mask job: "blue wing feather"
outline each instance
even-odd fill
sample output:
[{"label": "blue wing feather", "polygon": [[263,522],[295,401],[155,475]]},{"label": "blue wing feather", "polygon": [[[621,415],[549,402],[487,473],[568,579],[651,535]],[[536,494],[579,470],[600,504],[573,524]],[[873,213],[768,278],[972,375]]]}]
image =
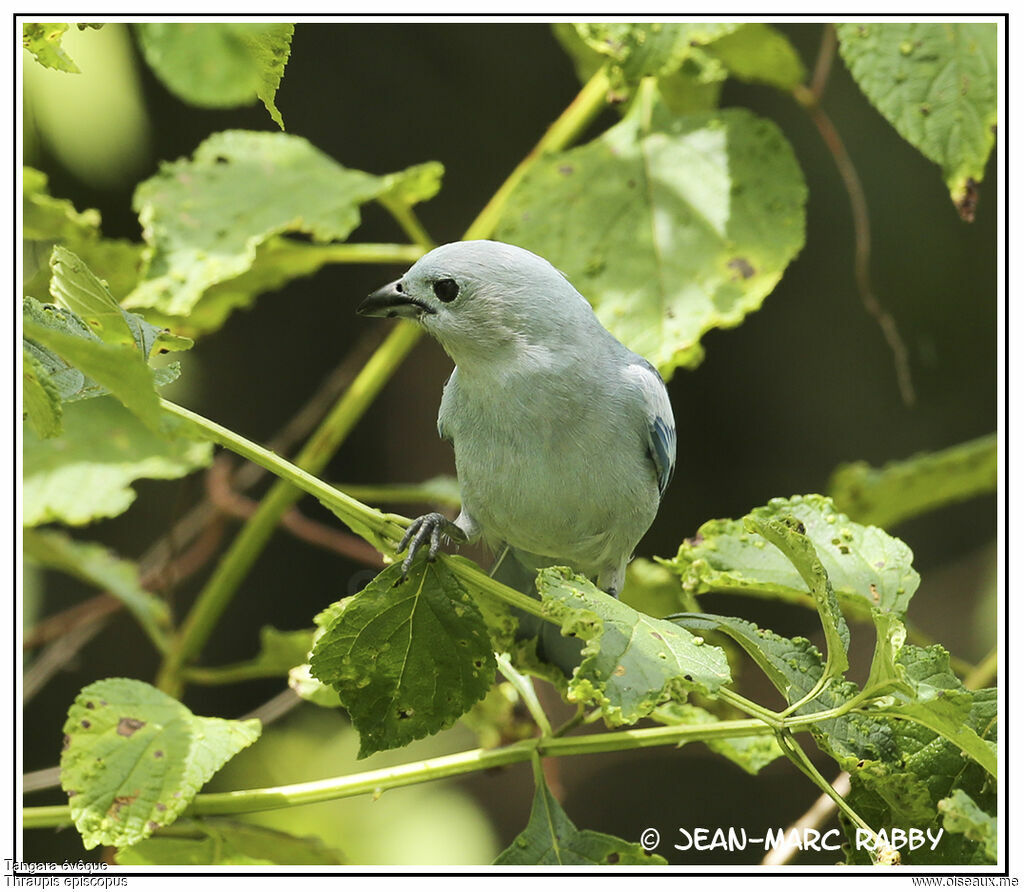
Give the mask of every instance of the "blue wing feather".
[{"label": "blue wing feather", "polygon": [[674,474],[676,449],[676,432],[674,426],[661,416],[654,416],[649,433],[650,453],[656,469],[658,480],[659,494],[663,496]]},{"label": "blue wing feather", "polygon": [[646,360],[638,357],[640,363],[632,367],[642,372],[638,377],[644,396],[644,402],[648,419],[648,451],[656,472],[660,497],[663,496],[674,474],[676,457],[677,437],[674,417],[664,382],[656,368]]}]

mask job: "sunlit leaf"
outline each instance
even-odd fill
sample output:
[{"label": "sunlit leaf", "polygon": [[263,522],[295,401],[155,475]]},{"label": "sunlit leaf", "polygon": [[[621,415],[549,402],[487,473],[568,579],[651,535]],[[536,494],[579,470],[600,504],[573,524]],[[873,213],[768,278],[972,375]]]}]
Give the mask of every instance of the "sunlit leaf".
[{"label": "sunlit leaf", "polygon": [[645,615],[601,591],[589,581],[564,568],[545,569],[538,575],[537,588],[542,598],[545,614],[561,624],[563,635],[572,635],[583,641],[582,661],[568,683],[568,698],[577,702],[598,704],[611,724],[634,723],[669,698],[683,699],[692,691],[714,695],[720,686],[730,681],[729,667],[723,651],[670,622]]},{"label": "sunlit leaf", "polygon": [[22,499],[24,524],[31,526],[51,522],[80,525],[102,518],[115,516],[126,510],[136,498],[130,483],[141,478],[171,479],[183,476],[209,464],[212,456],[211,443],[182,438],[167,438],[153,432],[112,397],[102,397],[88,402],[64,405],[62,436],[41,440],[28,427],[24,431],[24,457]]},{"label": "sunlit leaf", "polygon": [[68,23],[22,23],[22,44],[36,59],[44,67],[71,73],[80,73],[80,69],[67,54],[61,44],[62,37],[69,27]]},{"label": "sunlit leaf", "polygon": [[[842,605],[865,617],[873,608],[903,616],[921,579],[912,566],[913,555],[909,548],[900,540],[875,527],[865,526],[850,521],[829,499],[818,494],[771,500],[768,505],[754,510],[750,515],[765,519],[791,516],[802,524]],[[742,520],[712,520],[702,525],[694,537],[683,542],[674,560],[664,563],[680,575],[684,589],[699,594],[706,592],[739,593],[807,604],[807,586],[790,562],[756,533],[749,532]]]},{"label": "sunlit leaf", "polygon": [[[278,288],[292,277],[308,275],[333,258],[326,243],[345,240],[360,222],[359,205],[386,195],[403,202],[429,193],[434,174],[418,165],[403,173],[377,176],[343,167],[301,138],[285,134],[229,131],[211,136],[198,147],[192,158],[163,164],[159,173],[137,187],[133,203],[142,223],[149,264],[143,280],[123,305],[153,309],[161,321],[201,313],[191,332],[208,331],[220,324],[233,307],[248,305],[260,291]],[[287,233],[306,233],[314,245],[303,245],[274,238]],[[221,289],[203,298],[214,285]],[[411,183],[402,185],[407,173]]]},{"label": "sunlit leaf", "polygon": [[59,388],[40,358],[27,345],[23,345],[22,368],[23,394],[23,410],[26,418],[36,435],[43,439],[56,436],[62,431],[62,402]]},{"label": "sunlit leaf", "polygon": [[774,124],[738,109],[675,117],[637,100],[623,120],[590,144],[542,158],[533,166],[507,202],[496,236],[541,254],[562,270],[594,307],[603,324],[625,344],[651,361],[666,375],[679,365],[694,366],[702,359],[701,336],[711,328],[736,326],[761,304],[803,244],[805,183],[789,146]]},{"label": "sunlit leaf", "polygon": [[874,22],[836,25],[841,53],[854,79],[872,103],[906,140],[926,157],[939,164],[953,200],[964,219],[973,219],[978,187],[994,143],[997,118],[997,27],[996,23],[912,22]]},{"label": "sunlit leaf", "polygon": [[130,846],[173,822],[183,812],[198,791],[226,761],[258,738],[261,727],[258,720],[236,721],[196,716],[179,702],[142,681],[114,677],[84,687],[69,709],[61,758],[61,784],[69,799],[72,817],[87,850],[99,845]]}]

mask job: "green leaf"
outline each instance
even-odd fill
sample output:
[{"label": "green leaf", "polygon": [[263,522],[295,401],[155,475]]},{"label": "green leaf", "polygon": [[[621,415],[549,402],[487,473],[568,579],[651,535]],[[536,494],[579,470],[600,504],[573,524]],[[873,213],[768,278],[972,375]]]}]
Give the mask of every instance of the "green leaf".
[{"label": "green leaf", "polygon": [[[754,509],[749,516],[760,520],[791,516],[802,524],[842,605],[858,615],[868,616],[872,608],[902,616],[921,579],[912,567],[913,553],[902,541],[877,528],[854,523],[837,509],[831,500],[818,494],[771,500],[768,505]],[[747,531],[742,520],[712,520],[702,525],[693,539],[684,540],[674,560],[662,562],[680,575],[684,589],[698,595],[705,592],[736,593],[807,604],[805,581],[790,563],[758,534]]]},{"label": "green leaf", "polygon": [[23,344],[22,380],[23,384],[23,406],[25,415],[34,432],[41,438],[50,438],[58,435],[62,429],[62,402],[59,388],[43,363],[27,345]]},{"label": "green leaf", "polygon": [[[332,257],[322,243],[345,240],[360,222],[359,206],[384,194],[408,196],[424,193],[422,165],[407,172],[413,185],[402,186],[403,173],[380,177],[343,167],[301,138],[285,134],[228,131],[211,136],[198,147],[192,158],[163,164],[158,174],[139,185],[133,198],[147,244],[148,267],[144,279],[125,302],[125,306],[156,310],[161,319],[189,316],[211,286],[223,284],[221,292],[211,295],[202,319],[193,331],[208,330],[220,323],[234,306],[248,305],[257,291],[280,287],[290,275],[309,275]],[[259,252],[262,245],[287,232],[309,233],[315,244],[304,250],[294,243],[275,241]],[[251,277],[238,281],[251,270]]]},{"label": "green leaf", "polygon": [[61,759],[61,784],[69,799],[71,815],[87,849],[100,845],[130,846],[169,825],[184,811],[198,791],[224,763],[260,736],[259,720],[234,721],[196,716],[180,703],[147,684],[133,679],[111,678],[85,686],[69,709]]},{"label": "green leaf", "polygon": [[153,641],[160,642],[165,640],[171,626],[171,618],[167,603],[142,587],[137,564],[121,559],[102,545],[77,541],[62,532],[51,530],[36,530],[26,529],[23,534],[25,555],[42,566],[68,574],[108,592],[118,598],[135,617]]},{"label": "green leaf", "polygon": [[[977,763],[967,758],[960,748],[924,726],[902,718],[890,717],[881,720],[877,730],[887,736],[890,746],[878,755],[845,762],[851,767],[851,792],[847,798],[853,808],[874,827],[929,828],[935,836],[942,827],[938,804],[957,788],[965,790],[983,810],[995,814],[996,786],[994,778]],[[953,832],[945,833],[933,851],[930,846],[902,854],[904,864],[936,864],[963,865],[992,863],[982,844]],[[994,689],[970,692],[971,710],[964,724],[987,742],[995,739],[996,698]],[[853,852],[862,862],[867,859],[864,853]],[[932,656],[922,662],[926,666]]]},{"label": "green leaf", "polygon": [[569,277],[594,306],[601,321],[627,346],[651,360],[666,377],[677,365],[694,366],[702,359],[701,336],[711,328],[737,326],[746,314],[757,309],[803,244],[805,185],[792,151],[775,125],[739,109],[677,117],[668,116],[661,105],[642,102],[638,99],[622,121],[588,144],[538,160],[507,201],[496,236],[545,256]]},{"label": "green leaf", "polygon": [[[128,314],[123,311],[106,286],[75,254],[56,244],[52,252],[50,264],[52,272],[50,292],[58,305],[73,312],[104,344],[131,345],[136,343],[127,321]],[[143,353],[148,359],[148,350]]]},{"label": "green leaf", "polygon": [[289,676],[292,670],[306,664],[312,644],[313,630],[282,631],[266,625],[260,629],[260,650],[254,658],[216,667],[195,667],[187,671],[188,681],[209,684],[223,684],[251,679]]},{"label": "green leaf", "polygon": [[842,55],[855,81],[871,102],[897,131],[926,157],[939,164],[953,200],[964,220],[973,220],[977,185],[983,178],[986,162],[993,146],[997,115],[997,27],[995,23],[889,22],[836,25]]},{"label": "green leaf", "polygon": [[620,82],[632,85],[649,76],[662,77],[676,72],[696,48],[711,43],[741,27],[739,23],[702,23],[680,24],[658,23],[587,23],[574,26],[581,38],[590,48],[611,60],[612,64],[610,73],[613,83]]},{"label": "green leaf", "polygon": [[838,507],[858,522],[889,528],[905,520],[978,495],[995,491],[997,482],[997,442],[994,434],[935,452],[920,453],[906,460],[889,462],[880,469],[861,462],[840,466],[833,474],[829,484],[829,494]]},{"label": "green leaf", "polygon": [[79,213],[70,201],[50,196],[48,192],[48,175],[34,168],[25,166],[23,170],[23,238],[30,240],[58,240],[79,239],[92,236],[97,232],[100,224],[100,213],[93,208]]},{"label": "green leaf", "polygon": [[310,663],[303,663],[292,668],[288,673],[288,684],[294,693],[302,699],[324,708],[337,708],[342,706],[341,700],[336,690],[312,676]]},{"label": "green leaf", "polygon": [[774,27],[761,23],[746,23],[735,30],[718,38],[704,49],[724,64],[731,76],[743,81],[764,83],[788,91],[805,80],[806,71],[798,54],[788,39]]},{"label": "green leaf", "polygon": [[104,392],[110,392],[154,431],[160,428],[162,413],[155,385],[153,372],[135,346],[107,344],[91,334],[80,334],[39,323],[36,313],[26,313],[23,318],[24,338],[50,351],[87,376],[88,382],[103,389],[92,388],[92,393],[82,395],[99,395]]},{"label": "green leaf", "polygon": [[41,294],[50,291],[51,270],[48,262],[54,242],[62,244],[75,253],[107,286],[115,299],[121,299],[133,288],[138,278],[142,246],[126,240],[101,238],[99,229],[100,215],[96,210],[76,211],[72,202],[49,196],[46,174],[26,166],[23,170],[23,248],[25,275],[25,294]]},{"label": "green leaf", "polygon": [[722,650],[688,633],[671,622],[647,616],[599,590],[590,582],[565,568],[553,567],[541,571],[537,578],[537,586],[546,615],[561,624],[562,634],[576,636],[584,641],[581,663],[568,683],[567,699],[579,703],[596,702],[610,724],[633,724],[667,699],[685,699],[689,692],[696,691],[713,696],[721,686],[731,680],[727,661]]},{"label": "green leaf", "polygon": [[65,23],[23,23],[23,27],[22,46],[31,53],[42,66],[52,69],[72,73],[80,73],[80,70],[62,47],[61,40],[69,25]]},{"label": "green leaf", "polygon": [[874,710],[875,715],[889,715],[910,719],[939,734],[980,765],[994,778],[998,772],[998,762],[994,743],[984,739],[981,733],[971,725],[970,719],[975,701],[975,693],[967,690],[950,670],[948,653],[939,645],[923,648],[908,645],[902,648],[897,657],[904,679],[911,689],[912,696],[894,690],[893,703]]},{"label": "green leaf", "polygon": [[938,808],[943,817],[943,827],[947,832],[963,834],[968,839],[982,844],[986,854],[993,864],[998,858],[998,829],[995,816],[987,814],[963,789],[954,789],[950,796],[939,801]]},{"label": "green leaf", "polygon": [[825,674],[829,678],[842,675],[849,667],[848,654],[850,638],[849,630],[838,603],[832,584],[813,544],[805,534],[805,529],[800,522],[791,516],[784,515],[779,518],[765,518],[753,513],[744,519],[745,528],[760,535],[777,547],[796,568],[814,599],[822,624],[827,650]]},{"label": "green leaf", "polygon": [[285,126],[273,101],[289,57],[294,25],[282,23],[136,23],[135,28],[145,59],[154,72],[171,92],[192,105],[215,108],[227,108],[251,103],[260,98],[273,119],[283,130]]},{"label": "green leaf", "polygon": [[76,255],[61,246],[53,246],[51,292],[61,307],[42,305],[30,297],[23,298],[23,329],[28,348],[47,371],[64,399],[79,399],[110,392],[149,425],[157,429],[161,426],[162,412],[155,387],[177,378],[178,368],[174,365],[155,371],[148,366],[148,357],[162,337],[160,330],[139,317],[121,309],[102,280],[98,279]]},{"label": "green leaf", "polygon": [[[762,769],[784,755],[774,736],[753,736],[749,737],[723,738],[703,741],[707,748],[729,760],[751,775],[756,775]],[[720,717],[702,708],[689,703],[670,702],[659,707],[651,714],[651,718],[660,723],[667,725],[688,725],[711,724],[721,721]]]},{"label": "green leaf", "polygon": [[485,695],[493,683],[496,666],[485,622],[478,608],[456,577],[440,562],[418,561],[403,582],[401,565],[388,566],[363,591],[341,603],[340,612],[315,644],[310,662],[313,675],[336,689],[360,736],[360,759],[383,749],[395,748],[448,727]]},{"label": "green leaf", "polygon": [[668,863],[660,856],[647,854],[639,843],[631,843],[613,836],[588,830],[579,831],[549,790],[540,774],[536,773],[536,789],[528,825],[495,860],[495,865],[656,865]]},{"label": "green leaf", "polygon": [[[851,775],[850,804],[872,827],[937,828],[936,803],[959,783],[986,804],[994,800],[994,781],[987,771],[963,753],[961,743],[977,749],[976,738],[988,751],[995,736],[995,690],[966,692],[948,669],[948,655],[938,646],[924,650],[906,644],[895,654],[894,682],[883,699],[880,689],[854,703],[860,692],[854,683],[836,678],[795,711],[796,716],[846,709],[845,713],[815,723],[810,730],[817,744]],[[785,638],[742,619],[701,614],[681,614],[674,620],[696,633],[725,632],[750,655],[791,705],[813,690],[821,678],[825,667],[819,651],[804,638]],[[950,844],[945,837],[940,848],[904,855],[904,863],[973,863],[974,848]],[[855,838],[855,827],[846,828],[851,841]],[[867,853],[854,851],[866,863]],[[945,736],[930,726],[941,725]],[[957,717],[962,730],[952,727]]]},{"label": "green leaf", "polygon": [[182,438],[165,438],[150,430],[115,400],[103,396],[86,405],[75,403],[63,406],[64,433],[58,438],[41,440],[29,429],[24,430],[23,503],[23,523],[30,526],[51,522],[82,525],[97,519],[116,516],[126,510],[136,498],[130,484],[138,478],[170,479],[181,477],[209,464],[212,456],[211,443]]},{"label": "green leaf", "polygon": [[340,865],[346,863],[342,855],[315,837],[299,837],[260,825],[220,818],[179,821],[172,835],[159,834],[117,851],[116,860],[119,865],[197,865]]}]

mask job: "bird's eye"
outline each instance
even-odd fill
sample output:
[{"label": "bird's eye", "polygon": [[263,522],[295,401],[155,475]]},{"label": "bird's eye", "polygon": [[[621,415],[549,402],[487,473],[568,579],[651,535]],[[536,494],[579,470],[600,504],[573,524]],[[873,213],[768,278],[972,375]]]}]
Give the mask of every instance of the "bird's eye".
[{"label": "bird's eye", "polygon": [[447,303],[455,300],[459,293],[459,286],[453,279],[447,278],[436,280],[433,285],[433,289],[435,294],[440,301]]}]

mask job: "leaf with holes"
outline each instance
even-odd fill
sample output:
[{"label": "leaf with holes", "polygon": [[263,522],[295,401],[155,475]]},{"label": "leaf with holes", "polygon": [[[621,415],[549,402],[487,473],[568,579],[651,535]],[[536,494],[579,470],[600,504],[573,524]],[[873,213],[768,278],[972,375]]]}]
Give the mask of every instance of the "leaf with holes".
[{"label": "leaf with holes", "polygon": [[631,843],[617,837],[593,831],[577,829],[548,788],[541,775],[537,773],[535,794],[528,825],[495,860],[495,865],[657,865],[667,863],[660,856],[647,854],[639,843]]},{"label": "leaf with holes", "polygon": [[886,529],[912,517],[983,494],[995,492],[997,483],[997,436],[993,434],[935,452],[920,453],[904,460],[890,462],[880,468],[873,468],[863,461],[840,466],[833,474],[829,484],[829,494],[838,507],[858,523],[875,525]]},{"label": "leaf with holes", "polygon": [[[139,214],[147,247],[147,269],[141,282],[123,304],[128,307],[154,309],[164,319],[189,316],[209,289],[253,271],[253,281],[226,285],[228,293],[219,297],[217,314],[221,322],[232,306],[250,303],[256,287],[275,288],[283,285],[282,270],[274,267],[280,256],[260,257],[259,248],[269,240],[287,233],[308,233],[315,246],[345,240],[360,222],[359,205],[386,196],[395,202],[414,201],[430,194],[434,175],[420,165],[396,174],[377,176],[343,167],[302,138],[282,133],[227,131],[210,136],[196,150],[192,158],[163,164],[158,173],[137,187],[132,205]],[[287,259],[295,265],[294,275],[308,275],[330,258],[329,252],[291,250]],[[288,244],[277,244],[278,251],[289,250]]]},{"label": "leaf with holes", "polygon": [[672,117],[658,102],[651,106],[637,99],[624,119],[591,143],[541,158],[530,170],[508,200],[497,229],[497,237],[541,254],[563,271],[592,305],[604,325],[630,348],[652,361],[666,377],[677,366],[697,366],[703,354],[699,339],[711,328],[737,326],[748,313],[758,309],[804,243],[805,183],[791,149],[775,125],[740,108]]},{"label": "leaf with holes", "polygon": [[[826,497],[814,494],[774,500],[752,511],[750,517],[761,520],[790,516],[802,524],[843,607],[866,618],[873,609],[903,616],[921,578],[912,566],[913,553],[902,541],[877,528],[854,523]],[[711,520],[702,525],[693,538],[683,541],[675,558],[662,563],[680,575],[685,590],[697,595],[707,592],[736,593],[809,604],[807,585],[792,563],[758,533],[749,531],[742,520]]]},{"label": "leaf with holes", "polygon": [[23,23],[22,44],[36,59],[43,66],[49,68],[70,73],[80,73],[80,70],[64,49],[61,42],[64,34],[69,28],[68,23],[47,22],[49,23]]},{"label": "leaf with holes", "polygon": [[196,716],[179,702],[142,681],[112,677],[84,687],[69,710],[64,729],[64,744],[61,757],[61,785],[68,797],[72,818],[87,849],[100,845],[130,846],[148,837],[155,831],[172,823],[185,809],[199,790],[229,759],[260,737],[259,720],[234,721]]},{"label": "leaf with holes", "polygon": [[948,833],[959,834],[976,843],[981,843],[990,863],[995,863],[998,855],[998,829],[995,816],[987,813],[964,790],[957,788],[947,797],[939,801],[938,809],[943,818],[943,827]]},{"label": "leaf with holes", "polygon": [[583,640],[582,661],[568,683],[568,700],[582,703],[597,702],[611,724],[635,723],[667,699],[684,699],[692,691],[714,696],[720,686],[731,681],[729,667],[723,651],[668,621],[646,616],[596,588],[590,581],[564,568],[555,567],[543,570],[537,577],[537,589],[541,596],[545,614],[561,624],[562,634]]},{"label": "leaf with holes", "polygon": [[994,144],[997,119],[997,27],[996,23],[906,22],[874,22],[836,25],[841,54],[861,90],[898,133],[926,157],[940,165],[950,194],[962,218],[973,220],[977,197],[977,185],[983,178],[986,162]]},{"label": "leaf with holes", "polygon": [[310,663],[313,676],[335,688],[360,735],[360,759],[380,750],[395,748],[447,728],[486,694],[494,679],[496,666],[485,620],[473,600],[444,563],[418,560],[404,581],[400,564],[386,568],[360,593],[340,603],[337,615],[315,643]]}]

